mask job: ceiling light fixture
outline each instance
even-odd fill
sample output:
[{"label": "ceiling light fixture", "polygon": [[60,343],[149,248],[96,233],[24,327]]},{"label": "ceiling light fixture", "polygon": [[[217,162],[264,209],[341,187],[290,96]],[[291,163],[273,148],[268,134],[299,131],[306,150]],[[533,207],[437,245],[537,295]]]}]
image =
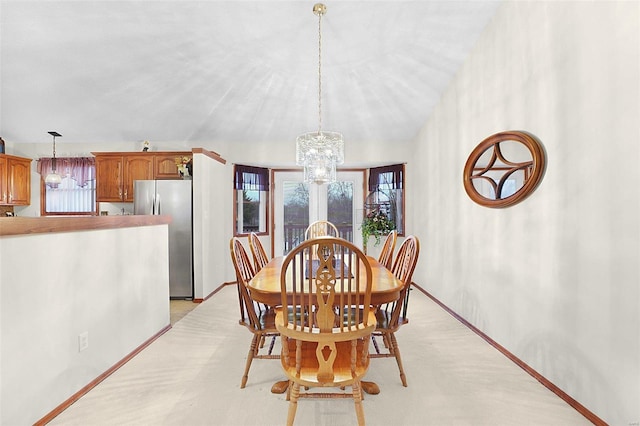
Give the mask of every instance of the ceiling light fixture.
[{"label": "ceiling light fixture", "polygon": [[56,189],[62,181],[62,177],[56,171],[56,157],[55,138],[63,136],[56,131],[51,131],[47,133],[53,136],[53,156],[51,164],[52,168],[52,172],[48,174],[45,178],[45,184],[52,188]]},{"label": "ceiling light fixture", "polygon": [[304,166],[304,180],[309,183],[321,184],[336,181],[336,166],[344,163],[344,143],[342,134],[335,132],[322,131],[322,79],[321,68],[322,38],[321,25],[322,17],[326,12],[326,5],[318,3],[313,6],[313,13],[318,16],[318,117],[319,123],[317,132],[310,132],[298,136],[296,143],[296,164]]}]

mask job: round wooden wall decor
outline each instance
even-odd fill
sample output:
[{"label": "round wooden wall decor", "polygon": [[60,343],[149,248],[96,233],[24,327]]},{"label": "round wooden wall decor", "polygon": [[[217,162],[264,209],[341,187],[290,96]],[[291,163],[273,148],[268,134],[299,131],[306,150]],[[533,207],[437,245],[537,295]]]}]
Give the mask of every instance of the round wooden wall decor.
[{"label": "round wooden wall decor", "polygon": [[502,208],[511,206],[521,201],[533,192],[540,182],[544,174],[546,162],[544,149],[539,141],[531,134],[521,131],[505,131],[490,136],[481,142],[471,153],[465,165],[463,175],[464,188],[471,199],[479,205],[494,208]]}]

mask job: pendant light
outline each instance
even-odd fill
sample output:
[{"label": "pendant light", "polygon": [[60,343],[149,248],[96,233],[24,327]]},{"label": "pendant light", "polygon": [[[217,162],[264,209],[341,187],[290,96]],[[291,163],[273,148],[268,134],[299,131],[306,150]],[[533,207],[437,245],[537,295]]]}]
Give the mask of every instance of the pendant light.
[{"label": "pendant light", "polygon": [[313,13],[318,16],[318,115],[319,123],[317,132],[310,132],[298,136],[296,143],[296,164],[304,166],[304,180],[309,183],[321,184],[336,181],[336,165],[344,163],[344,143],[342,133],[322,131],[322,79],[321,66],[322,38],[321,25],[322,17],[326,12],[326,5],[318,3],[313,6]]},{"label": "pendant light", "polygon": [[53,131],[48,132],[53,138],[53,156],[51,164],[52,172],[48,174],[45,178],[45,184],[54,189],[57,188],[62,181],[61,175],[57,173],[56,168],[56,158],[55,137],[61,137],[62,135],[57,132]]}]

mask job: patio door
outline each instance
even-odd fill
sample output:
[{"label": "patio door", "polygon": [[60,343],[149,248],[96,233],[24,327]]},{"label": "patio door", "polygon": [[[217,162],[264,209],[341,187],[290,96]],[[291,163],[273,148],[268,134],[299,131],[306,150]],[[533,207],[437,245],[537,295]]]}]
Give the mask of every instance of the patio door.
[{"label": "patio door", "polygon": [[274,172],[274,192],[273,215],[275,221],[274,238],[274,255],[279,256],[287,253],[304,239],[304,233],[309,223],[318,220],[327,220],[335,224],[339,231],[341,237],[353,242],[358,246],[362,248],[362,238],[359,228],[362,219],[363,191],[364,172],[338,172],[336,183],[322,185],[303,183],[303,172]]}]

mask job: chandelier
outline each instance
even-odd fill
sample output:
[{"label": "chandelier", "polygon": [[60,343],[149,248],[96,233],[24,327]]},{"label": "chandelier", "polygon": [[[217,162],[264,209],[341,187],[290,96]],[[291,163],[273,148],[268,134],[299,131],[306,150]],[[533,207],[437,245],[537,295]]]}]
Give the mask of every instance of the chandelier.
[{"label": "chandelier", "polygon": [[53,138],[53,156],[51,164],[52,172],[48,174],[45,178],[45,184],[54,189],[57,188],[62,181],[61,175],[57,173],[56,168],[57,163],[56,157],[55,138],[62,136],[62,135],[55,131],[48,132]]},{"label": "chandelier", "polygon": [[321,184],[336,181],[336,166],[344,163],[344,143],[342,133],[322,131],[322,85],[321,62],[322,46],[321,25],[322,17],[326,12],[326,5],[318,3],[313,6],[313,13],[318,16],[318,128],[317,132],[311,132],[303,134],[297,137],[296,146],[296,164],[304,167],[304,180],[309,183]]}]

